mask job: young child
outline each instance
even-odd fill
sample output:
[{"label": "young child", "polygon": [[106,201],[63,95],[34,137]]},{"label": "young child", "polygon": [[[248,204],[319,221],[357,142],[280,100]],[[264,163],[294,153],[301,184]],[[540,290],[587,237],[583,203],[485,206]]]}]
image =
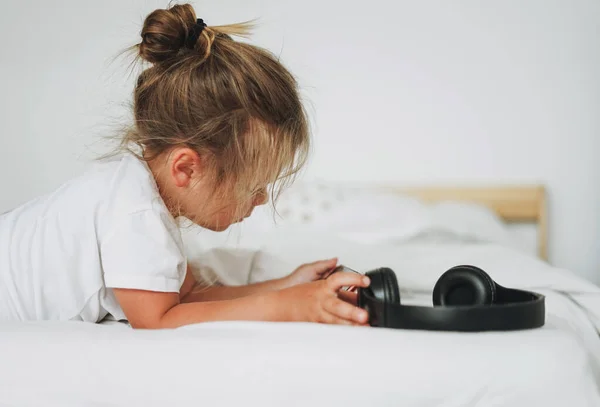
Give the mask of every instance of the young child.
[{"label": "young child", "polygon": [[169,328],[206,321],[227,320],[298,321],[366,325],[367,315],[341,287],[348,286],[366,287],[369,279],[354,273],[336,273],[325,279],[325,274],[337,264],[336,258],[303,265],[284,278],[246,286],[235,287],[205,286],[195,281],[187,265],[177,219],[184,216],[202,227],[220,232],[249,216],[255,206],[267,203],[267,190],[273,188],[273,194],[304,165],[309,145],[308,126],[293,76],[266,50],[231,39],[233,35],[247,35],[247,25],[207,27],[188,4],[156,10],[146,17],[136,52],[151,65],[140,74],[134,93],[134,126],[123,138],[122,152],[104,160],[82,176],[67,183],[54,192],[38,198],[0,216],[0,321],[61,320],[99,321],[108,316],[127,320],[135,328]]}]

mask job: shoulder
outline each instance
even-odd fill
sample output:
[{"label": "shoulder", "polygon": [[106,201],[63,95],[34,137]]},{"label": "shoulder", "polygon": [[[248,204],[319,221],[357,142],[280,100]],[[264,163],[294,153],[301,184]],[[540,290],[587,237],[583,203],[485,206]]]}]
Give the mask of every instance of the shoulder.
[{"label": "shoulder", "polygon": [[87,174],[88,177],[101,179],[109,189],[113,189],[116,192],[123,193],[131,198],[140,197],[154,196],[158,195],[158,189],[153,176],[147,164],[140,158],[130,153],[123,153],[123,154],[96,162],[90,169]]},{"label": "shoulder", "polygon": [[155,179],[146,162],[131,153],[124,153],[95,163],[86,174],[82,185],[89,185],[89,193],[95,195],[96,207],[96,217],[98,221],[100,241],[117,231],[122,234],[125,227],[136,228],[144,233],[153,232],[159,234],[158,228],[172,235],[174,239],[179,240],[179,228],[160,195]]},{"label": "shoulder", "polygon": [[104,192],[103,199],[107,208],[107,212],[112,218],[149,210],[162,213],[168,211],[161,197],[153,175],[145,161],[130,153],[125,153],[99,162],[88,172],[88,178],[94,179],[94,184],[101,184]]},{"label": "shoulder", "polygon": [[160,195],[154,176],[145,161],[129,152],[99,163],[95,171],[107,186],[105,190],[105,197],[107,209],[106,215],[111,217],[115,224],[128,223],[135,225],[144,230],[155,228],[165,229],[172,233],[178,232],[179,228],[176,221],[171,214]]}]

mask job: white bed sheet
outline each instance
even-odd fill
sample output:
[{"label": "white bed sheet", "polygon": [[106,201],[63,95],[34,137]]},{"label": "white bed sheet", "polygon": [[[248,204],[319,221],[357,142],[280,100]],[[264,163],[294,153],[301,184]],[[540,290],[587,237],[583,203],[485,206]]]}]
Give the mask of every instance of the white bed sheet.
[{"label": "white bed sheet", "polygon": [[442,406],[597,406],[600,401],[584,347],[572,336],[556,328],[517,334],[462,335],[294,324],[242,323],[212,323],[165,332],[144,332],[114,327],[73,324],[2,325],[2,357],[0,405],[39,406],[67,406],[100,405],[123,406],[205,405],[216,406],[230,405],[295,406],[313,405]]},{"label": "white bed sheet", "polygon": [[[296,263],[335,255],[352,267],[363,270],[385,265],[395,269],[407,303],[428,303],[430,292],[438,276],[452,265],[463,263],[481,265],[502,285],[540,290],[547,295],[547,324],[541,329],[520,332],[468,334],[317,325],[240,322],[210,323],[163,331],[134,331],[121,324],[91,325],[76,322],[59,323],[0,324],[0,406],[81,406],[186,405],[303,406],[307,405],[460,407],[489,406],[600,406],[600,342],[597,332],[600,309],[600,289],[566,271],[554,268],[521,253],[500,246],[471,244],[437,245],[368,246],[328,237],[285,233],[285,237],[274,233],[260,251],[198,251],[196,259],[202,259],[221,280],[240,283],[283,275]],[[229,273],[231,263],[247,269],[235,274]]]}]

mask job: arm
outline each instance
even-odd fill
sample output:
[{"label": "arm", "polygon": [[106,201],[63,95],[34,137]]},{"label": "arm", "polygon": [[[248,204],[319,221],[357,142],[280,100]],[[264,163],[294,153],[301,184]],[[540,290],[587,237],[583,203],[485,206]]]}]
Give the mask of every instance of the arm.
[{"label": "arm", "polygon": [[210,286],[197,282],[194,277],[189,266],[188,267],[185,279],[180,291],[180,302],[187,303],[205,301],[212,301],[238,298],[250,295],[279,290],[303,283],[317,280],[321,278],[337,264],[337,257],[333,259],[318,261],[300,266],[293,272],[289,275],[281,278],[253,284],[240,286]]},{"label": "arm", "polygon": [[180,302],[178,293],[168,293],[126,289],[114,289],[115,295],[133,328],[149,329],[172,328],[196,323],[214,321],[237,320],[281,321],[287,319],[283,311],[275,305],[277,298],[276,292],[269,294],[257,295],[222,301],[213,301],[186,303]]},{"label": "arm", "polygon": [[286,277],[248,285],[238,286],[222,286],[218,285],[214,286],[206,285],[196,281],[188,267],[186,277],[180,291],[180,299],[182,303],[187,303],[209,301],[214,301],[232,299],[243,297],[254,294],[263,293],[270,291],[280,290],[291,285],[289,279]]},{"label": "arm", "polygon": [[202,322],[215,321],[309,321],[325,323],[354,324],[366,324],[367,316],[365,311],[338,298],[337,293],[342,286],[350,285],[366,287],[369,282],[368,278],[352,273],[336,273],[332,278],[298,285],[282,290],[250,295],[229,300],[183,303],[179,301],[179,292],[158,292],[141,290],[113,288],[114,293],[128,320],[132,327],[146,329],[173,328]]}]

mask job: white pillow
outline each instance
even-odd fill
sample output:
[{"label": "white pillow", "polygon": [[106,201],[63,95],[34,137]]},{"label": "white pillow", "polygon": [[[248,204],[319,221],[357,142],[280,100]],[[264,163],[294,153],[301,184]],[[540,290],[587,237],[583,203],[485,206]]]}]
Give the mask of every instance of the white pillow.
[{"label": "white pillow", "polygon": [[462,242],[482,242],[499,244],[510,247],[518,247],[506,224],[495,212],[485,206],[474,203],[458,201],[446,201],[429,205],[427,220],[420,231],[409,240],[413,242],[419,241],[426,242],[435,242],[439,243],[447,241]]},{"label": "white pillow", "polygon": [[435,204],[427,204],[415,198],[395,192],[390,192],[367,187],[359,188],[321,183],[299,183],[283,193],[277,205],[276,223],[270,207],[262,207],[242,227],[245,233],[256,233],[268,231],[279,226],[293,226],[299,230],[328,232],[353,241],[369,243],[421,241],[438,242],[443,241],[478,242],[493,242],[507,245],[511,243],[511,237],[506,224],[491,210],[481,205],[473,203],[448,201]]}]

